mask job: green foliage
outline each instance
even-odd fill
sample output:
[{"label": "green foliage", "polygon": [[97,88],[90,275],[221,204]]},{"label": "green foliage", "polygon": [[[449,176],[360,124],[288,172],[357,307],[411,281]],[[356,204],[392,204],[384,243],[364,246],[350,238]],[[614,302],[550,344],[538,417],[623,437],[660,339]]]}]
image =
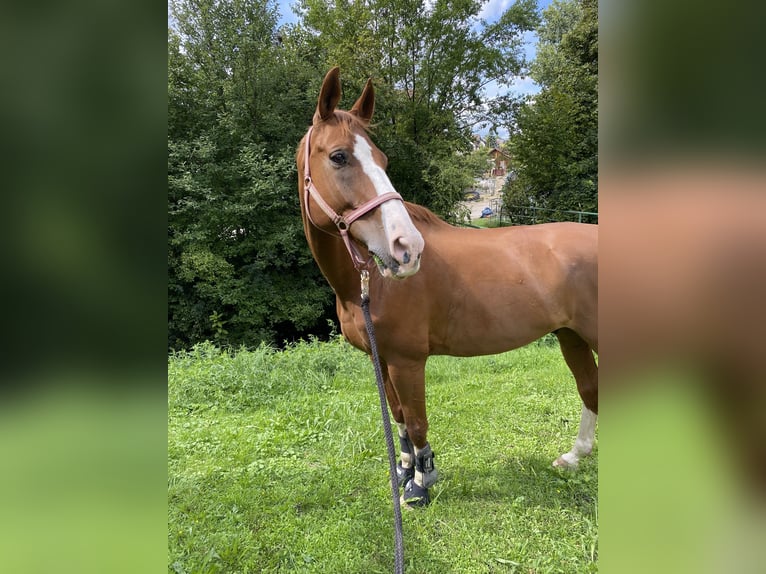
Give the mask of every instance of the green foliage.
[{"label": "green foliage", "polygon": [[543,13],[543,22],[538,30],[539,40],[536,61],[530,66],[530,74],[542,87],[541,92],[524,105],[518,107],[510,145],[514,156],[515,173],[504,189],[506,204],[528,205],[565,210],[597,211],[598,177],[598,128],[597,105],[598,39],[597,4],[594,0],[556,0]]},{"label": "green foliage", "polygon": [[298,34],[286,42],[277,41],[275,6],[265,0],[235,0],[223,2],[181,0],[171,3],[175,26],[168,31],[168,54],[169,347],[180,349],[209,338],[221,344],[257,346],[262,341],[280,341],[315,327],[320,332],[330,310],[331,293],[312,260],[303,235],[299,211],[294,149],[310,120],[316,97],[307,79],[316,75]]},{"label": "green foliage", "polygon": [[534,0],[520,0],[510,7],[495,24],[489,25],[478,18],[483,3],[472,0],[447,0],[430,3],[420,0],[374,0],[370,2],[327,2],[323,0],[300,0],[304,24],[311,33],[318,50],[326,54],[326,65],[341,65],[347,87],[347,105],[351,104],[368,75],[375,79],[377,88],[375,137],[389,157],[389,175],[395,187],[407,199],[426,206],[445,218],[453,221],[459,219],[457,205],[471,179],[464,174],[471,169],[465,164],[471,125],[486,119],[492,105],[488,104],[484,88],[492,80],[505,84],[523,68],[522,34],[536,25],[537,17]]},{"label": "green foliage", "polygon": [[[168,567],[170,572],[391,572],[393,541],[387,463],[373,372],[368,358],[338,338],[327,343],[301,342],[279,352],[267,346],[232,353],[206,343],[168,358]],[[572,473],[551,469],[551,461],[570,448],[577,432],[580,404],[573,381],[556,346],[541,343],[501,355],[463,359],[433,356],[427,367],[430,437],[442,479],[434,486],[432,507],[404,514],[406,572],[495,572],[516,570],[520,572],[597,572],[598,486],[597,450]]]}]

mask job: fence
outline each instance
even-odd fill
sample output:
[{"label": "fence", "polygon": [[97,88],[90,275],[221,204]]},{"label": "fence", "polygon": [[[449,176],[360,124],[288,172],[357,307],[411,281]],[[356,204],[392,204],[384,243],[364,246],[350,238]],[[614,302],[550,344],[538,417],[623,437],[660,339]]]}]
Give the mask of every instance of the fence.
[{"label": "fence", "polygon": [[500,225],[525,225],[561,221],[573,221],[583,223],[598,223],[598,212],[567,210],[560,210],[530,206],[508,205],[503,205],[502,198],[491,200],[490,207],[493,212],[491,218],[497,220]]}]

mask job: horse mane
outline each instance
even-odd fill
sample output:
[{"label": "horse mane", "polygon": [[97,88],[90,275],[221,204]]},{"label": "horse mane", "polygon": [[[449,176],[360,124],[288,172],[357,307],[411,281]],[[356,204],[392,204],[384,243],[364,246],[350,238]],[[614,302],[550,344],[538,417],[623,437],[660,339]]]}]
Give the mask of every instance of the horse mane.
[{"label": "horse mane", "polygon": [[430,210],[423,206],[405,201],[404,204],[411,218],[415,221],[429,225],[438,226],[449,226],[449,224],[440,218]]}]

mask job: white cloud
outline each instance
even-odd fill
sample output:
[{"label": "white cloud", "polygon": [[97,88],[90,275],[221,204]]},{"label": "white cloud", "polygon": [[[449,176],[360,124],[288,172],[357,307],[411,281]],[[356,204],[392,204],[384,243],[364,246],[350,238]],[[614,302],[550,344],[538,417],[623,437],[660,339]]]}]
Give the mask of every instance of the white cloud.
[{"label": "white cloud", "polygon": [[539,93],[540,87],[530,76],[518,76],[513,78],[508,86],[504,85],[500,86],[496,81],[492,81],[485,86],[485,93],[486,99],[491,99],[509,93],[514,93],[520,95],[533,95]]},{"label": "white cloud", "polygon": [[500,16],[503,13],[511,6],[513,0],[489,0],[482,8],[478,16],[490,22],[495,22]]},{"label": "white cloud", "polygon": [[529,95],[540,93],[540,86],[529,76],[528,76],[514,78],[514,79],[511,85],[511,90],[520,94]]}]

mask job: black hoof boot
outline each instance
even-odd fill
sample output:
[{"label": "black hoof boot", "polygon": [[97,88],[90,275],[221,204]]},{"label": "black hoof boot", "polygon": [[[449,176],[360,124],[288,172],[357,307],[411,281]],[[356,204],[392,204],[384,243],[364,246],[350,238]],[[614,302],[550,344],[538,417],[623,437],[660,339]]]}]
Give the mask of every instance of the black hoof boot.
[{"label": "black hoof boot", "polygon": [[398,486],[400,488],[404,485],[410,480],[414,479],[414,467],[404,468],[399,461],[396,468],[396,474]]},{"label": "black hoof boot", "polygon": [[430,502],[429,490],[416,484],[414,479],[407,481],[404,487],[403,501],[410,507],[423,507],[429,504]]}]

